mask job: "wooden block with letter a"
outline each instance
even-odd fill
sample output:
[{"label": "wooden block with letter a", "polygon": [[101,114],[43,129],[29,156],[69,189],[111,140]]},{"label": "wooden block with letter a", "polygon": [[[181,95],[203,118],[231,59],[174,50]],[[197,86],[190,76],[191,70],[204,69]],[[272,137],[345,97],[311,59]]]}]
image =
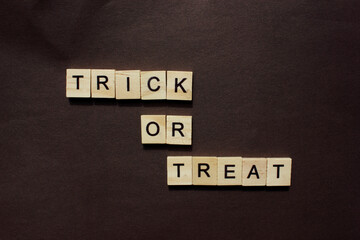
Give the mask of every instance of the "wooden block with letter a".
[{"label": "wooden block with letter a", "polygon": [[242,182],[243,186],[265,186],[266,184],[266,179],[267,171],[266,173],[267,163],[266,158],[243,158],[243,169],[242,178],[243,178]]},{"label": "wooden block with letter a", "polygon": [[167,184],[170,185],[192,185],[192,157],[190,156],[168,156],[167,159]]},{"label": "wooden block with letter a", "polygon": [[144,100],[165,100],[166,98],[166,71],[141,71],[141,99]]},{"label": "wooden block with letter a", "polygon": [[90,98],[91,96],[91,87],[90,82],[91,70],[89,69],[67,69],[66,72],[66,97],[71,98]]},{"label": "wooden block with letter a", "polygon": [[217,185],[218,163],[217,157],[193,157],[193,185]]},{"label": "wooden block with letter a", "polygon": [[165,144],[166,142],[166,116],[164,115],[142,115],[141,118],[141,132],[142,144]]},{"label": "wooden block with letter a", "polygon": [[242,185],[242,157],[218,157],[218,185]]},{"label": "wooden block with letter a", "polygon": [[170,100],[180,100],[191,101],[192,99],[192,85],[193,85],[192,81],[193,73],[190,71],[167,71],[167,99]]},{"label": "wooden block with letter a", "polygon": [[141,97],[140,80],[140,70],[128,70],[126,71],[116,71],[115,74],[116,78],[115,82],[116,88],[116,99],[140,99]]},{"label": "wooden block with letter a", "polygon": [[92,97],[95,98],[115,98],[115,70],[107,69],[92,69],[91,72],[91,83]]},{"label": "wooden block with letter a", "polygon": [[292,159],[290,158],[267,158],[267,181],[266,185],[269,186],[290,186],[291,184],[291,175]]},{"label": "wooden block with letter a", "polygon": [[166,140],[167,144],[180,145],[191,145],[192,143],[192,116],[178,116],[168,115],[167,118],[167,138]]}]

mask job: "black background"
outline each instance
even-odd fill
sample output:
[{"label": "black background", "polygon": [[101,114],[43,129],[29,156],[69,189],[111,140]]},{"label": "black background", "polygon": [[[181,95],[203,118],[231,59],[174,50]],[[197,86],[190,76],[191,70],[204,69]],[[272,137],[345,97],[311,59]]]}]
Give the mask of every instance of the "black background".
[{"label": "black background", "polygon": [[[0,121],[0,239],[298,239],[359,239],[359,145],[360,14],[360,1],[127,1],[41,1],[2,1],[0,8],[1,83],[0,94],[1,114]],[[165,101],[68,100],[65,96],[65,68],[114,68],[120,70],[192,70],[194,74],[193,103]],[[269,157],[293,157],[292,185],[289,189],[230,187],[190,187],[168,188],[166,184],[166,155]],[[169,146],[142,146],[140,139],[140,114],[193,115],[193,147]]]}]

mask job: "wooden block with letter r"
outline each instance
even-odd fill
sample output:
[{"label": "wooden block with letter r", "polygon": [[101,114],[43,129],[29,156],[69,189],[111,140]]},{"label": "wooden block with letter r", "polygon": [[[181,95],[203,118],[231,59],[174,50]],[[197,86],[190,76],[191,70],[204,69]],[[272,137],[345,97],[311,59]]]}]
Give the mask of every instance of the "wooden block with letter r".
[{"label": "wooden block with letter r", "polygon": [[90,82],[91,70],[89,69],[67,69],[66,72],[66,97],[69,98],[90,98],[91,96],[91,87]]},{"label": "wooden block with letter r", "polygon": [[168,115],[167,118],[167,136],[166,140],[167,144],[180,145],[191,145],[192,143],[192,116],[180,116]]},{"label": "wooden block with letter r", "polygon": [[168,185],[192,185],[192,157],[190,156],[168,156],[167,159],[167,181]]},{"label": "wooden block with letter r", "polygon": [[218,163],[217,157],[193,157],[193,185],[217,185]]},{"label": "wooden block with letter r", "polygon": [[91,85],[92,97],[95,98],[115,98],[115,70],[109,69],[92,69],[91,72]]}]

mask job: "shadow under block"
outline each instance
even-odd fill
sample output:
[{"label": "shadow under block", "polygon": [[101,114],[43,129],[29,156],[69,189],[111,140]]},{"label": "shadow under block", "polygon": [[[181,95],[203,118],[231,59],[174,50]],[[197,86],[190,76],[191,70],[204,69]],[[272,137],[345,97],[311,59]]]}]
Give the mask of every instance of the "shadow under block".
[{"label": "shadow under block", "polygon": [[192,116],[180,116],[168,115],[167,118],[167,133],[166,142],[167,144],[176,145],[191,145],[192,143]]},{"label": "shadow under block", "polygon": [[141,118],[141,134],[142,144],[165,144],[166,142],[166,115],[142,115]]},{"label": "shadow under block", "polygon": [[267,162],[266,158],[243,158],[243,165],[242,182],[243,186],[265,186],[266,184],[267,166]]},{"label": "shadow under block", "polygon": [[141,71],[141,99],[144,100],[162,100],[166,99],[166,71]]},{"label": "shadow under block", "polygon": [[291,175],[292,159],[290,158],[267,158],[267,181],[266,185],[269,186],[290,186],[291,184]]},{"label": "shadow under block", "polygon": [[190,156],[168,156],[167,159],[167,184],[170,185],[192,185],[192,157]]},{"label": "shadow under block", "polygon": [[141,97],[140,82],[140,70],[128,70],[126,71],[116,71],[115,74],[115,79],[116,99],[140,99]]},{"label": "shadow under block", "polygon": [[218,184],[216,185],[242,185],[242,157],[218,157]]},{"label": "shadow under block", "polygon": [[167,71],[167,99],[170,100],[180,100],[191,101],[192,99],[192,77],[193,73],[190,71]]},{"label": "shadow under block", "polygon": [[91,96],[91,86],[90,82],[91,70],[89,69],[67,69],[66,72],[66,97],[69,98],[90,98]]},{"label": "shadow under block", "polygon": [[218,162],[217,157],[193,157],[193,185],[217,185],[217,184]]},{"label": "shadow under block", "polygon": [[105,69],[92,69],[91,72],[91,87],[92,97],[95,98],[115,98],[115,70]]}]

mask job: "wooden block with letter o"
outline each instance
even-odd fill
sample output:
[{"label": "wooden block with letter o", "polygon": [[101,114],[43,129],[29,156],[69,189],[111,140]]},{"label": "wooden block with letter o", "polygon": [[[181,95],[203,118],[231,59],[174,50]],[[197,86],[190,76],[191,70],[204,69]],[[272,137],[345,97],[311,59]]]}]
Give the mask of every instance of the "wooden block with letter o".
[{"label": "wooden block with letter o", "polygon": [[91,70],[89,69],[67,69],[66,72],[66,97],[71,98],[90,98],[91,96],[91,86],[90,82]]},{"label": "wooden block with letter o", "polygon": [[91,72],[91,85],[92,97],[95,98],[115,98],[115,70],[105,69],[92,69]]},{"label": "wooden block with letter o", "polygon": [[266,181],[267,171],[266,173],[267,167],[267,162],[266,158],[243,158],[243,165],[242,182],[243,186],[264,186],[266,185]]},{"label": "wooden block with letter o", "polygon": [[190,156],[168,156],[167,159],[167,181],[168,185],[192,185],[192,157]]},{"label": "wooden block with letter o", "polygon": [[116,71],[115,74],[116,80],[115,78],[116,94],[116,99],[140,99],[141,97],[140,80],[140,70],[128,70],[126,71]]},{"label": "wooden block with letter o", "polygon": [[141,118],[141,134],[142,144],[165,144],[166,142],[166,116],[164,115],[142,115]]},{"label": "wooden block with letter o", "polygon": [[193,157],[193,185],[217,185],[218,163],[217,157]]},{"label": "wooden block with letter o", "polygon": [[167,99],[170,100],[180,100],[191,101],[192,99],[192,79],[193,73],[190,71],[167,71]]},{"label": "wooden block with letter o", "polygon": [[162,100],[166,99],[166,71],[141,71],[141,99],[144,100]]},{"label": "wooden block with letter o", "polygon": [[167,135],[166,142],[167,144],[180,145],[191,145],[192,143],[192,116],[180,116],[168,115],[167,118]]},{"label": "wooden block with letter o", "polygon": [[218,185],[242,185],[242,157],[218,157]]},{"label": "wooden block with letter o", "polygon": [[291,175],[292,159],[290,158],[267,158],[267,181],[266,185],[269,186],[290,186],[291,184]]}]

